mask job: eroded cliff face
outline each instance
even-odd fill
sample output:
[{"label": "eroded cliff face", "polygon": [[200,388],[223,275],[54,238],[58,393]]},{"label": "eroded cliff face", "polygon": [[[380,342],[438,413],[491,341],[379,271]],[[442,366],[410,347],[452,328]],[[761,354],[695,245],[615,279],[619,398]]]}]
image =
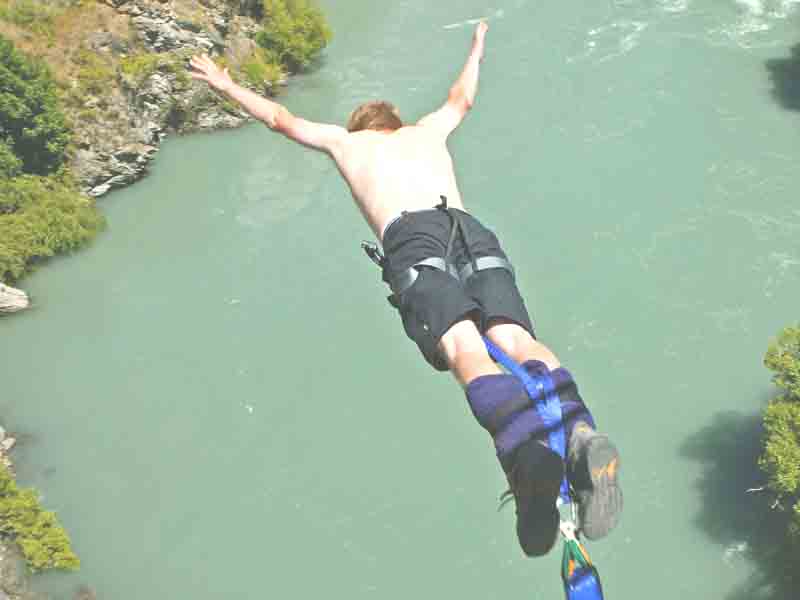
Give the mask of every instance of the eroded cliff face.
[{"label": "eroded cliff face", "polygon": [[71,161],[72,169],[82,188],[91,196],[100,196],[113,189],[127,185],[142,176],[165,136],[171,132],[183,133],[193,131],[237,127],[249,120],[248,116],[210,91],[205,84],[191,79],[186,68],[190,56],[197,53],[206,53],[220,58],[230,64],[237,64],[254,52],[255,44],[252,38],[259,25],[254,18],[260,6],[258,1],[205,0],[198,2],[175,0],[103,0],[104,5],[94,9],[112,11],[105,17],[106,29],[88,34],[81,42],[115,73],[106,85],[86,96],[82,105],[67,109],[74,123],[76,148]]}]

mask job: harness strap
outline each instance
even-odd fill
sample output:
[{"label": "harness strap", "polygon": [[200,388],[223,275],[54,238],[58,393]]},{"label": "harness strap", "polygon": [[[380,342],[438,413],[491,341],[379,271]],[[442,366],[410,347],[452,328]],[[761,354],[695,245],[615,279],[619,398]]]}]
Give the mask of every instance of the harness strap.
[{"label": "harness strap", "polygon": [[444,258],[440,257],[431,257],[416,263],[412,266],[391,278],[388,283],[392,291],[396,296],[401,294],[413,285],[419,274],[418,267],[431,267],[450,274],[457,279],[459,277],[452,266],[448,265]]},{"label": "harness strap", "polygon": [[[419,275],[419,267],[431,267],[451,275],[463,285],[471,277],[480,270],[499,268],[506,269],[514,278],[515,274],[513,267],[507,259],[497,256],[487,256],[475,258],[470,250],[471,246],[467,229],[463,224],[457,211],[447,206],[447,200],[446,196],[440,196],[441,202],[436,208],[447,213],[451,220],[451,228],[444,257],[430,257],[416,263],[398,274],[391,277],[387,282],[395,297],[399,296],[413,285]],[[455,240],[459,233],[463,239],[470,261],[460,269],[456,269],[455,265],[449,260]],[[384,266],[384,261],[376,246],[363,242],[362,246],[369,257],[380,266]],[[376,254],[380,256],[380,260],[376,260]]]},{"label": "harness strap", "polygon": [[472,263],[467,263],[458,273],[458,278],[462,283],[467,281],[473,275],[478,271],[487,269],[498,268],[503,268],[510,272],[513,278],[515,275],[513,267],[507,259],[496,256],[485,256],[474,259],[475,268]]},{"label": "harness strap", "polygon": [[457,271],[454,266],[441,257],[431,257],[418,262],[395,276],[388,282],[393,293],[398,296],[412,286],[419,274],[418,267],[431,267],[447,273],[452,276],[463,284],[478,271],[495,268],[504,268],[514,277],[515,273],[513,267],[509,261],[501,257],[493,256],[475,258],[476,270],[471,263],[467,263],[462,269]]}]

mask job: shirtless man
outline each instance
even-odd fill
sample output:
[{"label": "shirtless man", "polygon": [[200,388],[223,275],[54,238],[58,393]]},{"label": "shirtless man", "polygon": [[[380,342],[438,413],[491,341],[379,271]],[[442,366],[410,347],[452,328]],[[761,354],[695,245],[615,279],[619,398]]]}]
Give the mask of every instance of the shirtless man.
[{"label": "shirtless man", "polygon": [[[310,148],[324,152],[334,160],[360,210],[384,248],[383,275],[393,292],[390,301],[399,311],[407,335],[416,342],[426,360],[436,369],[451,372],[463,387],[477,421],[490,432],[516,502],[518,539],[524,552],[531,557],[547,553],[556,541],[559,519],[555,503],[565,470],[577,495],[581,528],[588,539],[602,538],[616,525],[623,502],[618,483],[618,453],[606,436],[598,434],[569,372],[562,368],[556,356],[535,338],[533,325],[514,281],[513,270],[495,235],[465,211],[446,142],[449,135],[462,121],[475,102],[487,24],[478,24],[466,65],[440,108],[413,124],[403,124],[395,107],[387,102],[368,102],[353,111],[346,128],[309,121],[294,115],[281,105],[237,85],[206,55],[191,58],[192,75],[237,103],[272,130]],[[482,333],[533,374],[551,376],[562,405],[568,450],[566,463],[547,446],[547,433],[518,378],[502,373],[487,353]]]}]

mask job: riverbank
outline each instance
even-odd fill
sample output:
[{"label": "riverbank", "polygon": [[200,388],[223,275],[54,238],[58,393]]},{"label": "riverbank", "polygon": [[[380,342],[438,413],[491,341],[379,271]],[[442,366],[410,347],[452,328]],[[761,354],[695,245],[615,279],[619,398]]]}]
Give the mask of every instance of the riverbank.
[{"label": "riverbank", "polygon": [[[190,56],[205,52],[227,67],[238,82],[261,94],[274,95],[293,73],[306,67],[331,36],[319,10],[304,4],[293,4],[277,0],[52,0],[0,0],[0,38],[8,40],[18,51],[45,64],[57,89],[58,107],[70,135],[63,154],[48,171],[19,169],[19,159],[11,156],[13,168],[10,177],[55,174],[58,167],[67,171],[70,190],[93,199],[137,181],[147,173],[149,164],[167,135],[235,128],[251,120],[250,116],[200,82],[192,79],[187,71]],[[5,274],[0,267],[0,279],[12,285],[33,261],[76,246],[70,241],[44,254],[28,253],[27,226],[9,221],[9,238],[18,246],[9,261],[18,265]],[[19,205],[0,206],[0,216],[19,211]],[[50,234],[35,232],[32,239],[53,239]],[[89,226],[86,237],[103,224]],[[72,198],[70,207],[81,203]],[[35,227],[48,227],[40,222]]]},{"label": "riverbank", "polygon": [[[29,583],[25,571],[24,560],[17,544],[12,540],[0,536],[0,600],[31,600],[32,597],[29,590]],[[14,468],[10,454],[16,443],[16,438],[8,433],[0,426],[0,462],[13,474]]]},{"label": "riverbank", "polygon": [[[69,151],[68,164],[81,190],[90,196],[97,197],[134,182],[144,175],[162,140],[169,134],[237,127],[246,122],[250,117],[209,91],[206,85],[191,80],[185,68],[189,55],[206,52],[223,60],[235,70],[257,51],[254,34],[259,30],[256,3],[206,0],[202,3],[188,0],[98,0],[94,2],[66,3],[61,12],[30,2],[31,17],[43,21],[37,29],[21,18],[0,21],[0,33],[12,41],[18,49],[46,62],[59,86],[63,110],[72,128],[72,143]],[[272,82],[265,82],[259,92],[271,91]]]}]

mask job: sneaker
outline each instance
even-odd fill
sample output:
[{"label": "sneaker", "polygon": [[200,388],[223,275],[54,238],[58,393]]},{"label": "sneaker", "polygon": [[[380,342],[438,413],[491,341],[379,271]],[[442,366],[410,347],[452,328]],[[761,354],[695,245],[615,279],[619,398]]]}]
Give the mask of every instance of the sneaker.
[{"label": "sneaker", "polygon": [[618,524],[623,505],[623,497],[619,482],[619,473],[620,467],[619,452],[606,435],[599,434],[590,426],[584,422],[579,422],[574,426],[568,445],[567,471],[569,479],[575,492],[578,504],[578,513],[580,529],[587,539],[594,540],[604,537]]},{"label": "sneaker", "polygon": [[556,503],[565,470],[564,463],[558,454],[549,449],[544,443],[530,438],[513,451],[510,456],[501,460],[509,482],[510,489],[501,496],[501,500],[513,494],[516,506],[517,522],[516,527],[518,539],[523,552],[528,556],[541,556],[547,554],[553,547],[558,536],[560,517]]}]

